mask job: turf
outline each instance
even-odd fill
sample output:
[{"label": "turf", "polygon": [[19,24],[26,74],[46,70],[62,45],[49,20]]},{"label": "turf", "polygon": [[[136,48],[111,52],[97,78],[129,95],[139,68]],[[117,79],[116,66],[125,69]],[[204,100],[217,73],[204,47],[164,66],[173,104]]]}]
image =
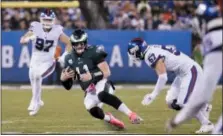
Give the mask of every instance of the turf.
[{"label": "turf", "polygon": [[[67,91],[58,89],[56,90],[50,90],[44,89],[42,98],[45,104],[40,110],[39,114],[34,117],[29,117],[27,109],[31,95],[31,90],[2,90],[2,128],[1,130],[3,134],[9,133],[40,134],[87,134],[157,134],[165,134],[164,127],[165,122],[168,118],[173,116],[176,112],[167,108],[167,106],[165,103],[165,97],[166,91],[163,91],[159,97],[149,106],[146,107],[141,105],[141,100],[148,90],[127,90],[123,89],[116,92],[116,95],[123,100],[126,104],[130,108],[139,114],[145,121],[140,124],[134,125],[130,123],[128,117],[112,108],[108,106],[104,105],[104,112],[110,112],[116,117],[120,119],[125,122],[126,129],[122,130],[117,130],[117,129],[102,121],[92,118],[89,114],[85,109],[83,103],[83,99],[84,95],[82,91],[78,90]],[[222,111],[222,93],[221,89],[214,94],[214,100],[212,101],[213,107],[210,118],[211,121],[216,122],[218,118]],[[172,132],[170,134],[193,134],[201,125],[194,119],[187,122]]]}]

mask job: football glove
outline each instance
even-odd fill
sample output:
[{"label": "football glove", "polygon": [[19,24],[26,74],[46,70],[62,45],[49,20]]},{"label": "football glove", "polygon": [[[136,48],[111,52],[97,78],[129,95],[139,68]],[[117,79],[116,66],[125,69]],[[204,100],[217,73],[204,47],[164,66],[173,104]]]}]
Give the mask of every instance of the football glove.
[{"label": "football glove", "polygon": [[149,94],[146,94],[144,97],[144,98],[141,103],[143,104],[141,105],[148,105],[152,103],[156,97],[153,93]]}]

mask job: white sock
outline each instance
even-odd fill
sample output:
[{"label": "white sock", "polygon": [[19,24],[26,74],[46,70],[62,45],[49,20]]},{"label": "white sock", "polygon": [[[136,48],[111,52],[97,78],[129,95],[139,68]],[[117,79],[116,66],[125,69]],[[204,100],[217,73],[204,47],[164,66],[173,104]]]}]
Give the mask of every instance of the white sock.
[{"label": "white sock", "polygon": [[203,113],[201,109],[196,116],[196,117],[199,121],[201,124],[202,125],[206,125],[210,123],[210,122]]},{"label": "white sock", "polygon": [[41,95],[41,92],[42,78],[34,78],[32,85],[33,84],[32,90],[33,94],[33,99],[32,97],[33,100],[35,105],[39,103],[39,101],[41,98],[40,99]]},{"label": "white sock", "polygon": [[104,120],[109,122],[111,118],[110,117],[110,116],[105,114],[104,119]]},{"label": "white sock", "polygon": [[33,104],[36,104],[38,100],[38,90],[36,88],[37,81],[35,78],[32,83],[32,100]]},{"label": "white sock", "polygon": [[123,103],[119,106],[118,110],[127,115],[128,116],[133,112]]},{"label": "white sock", "polygon": [[41,99],[42,87],[41,89],[42,83],[42,77],[40,78],[36,81],[37,97],[37,102],[40,103]]}]

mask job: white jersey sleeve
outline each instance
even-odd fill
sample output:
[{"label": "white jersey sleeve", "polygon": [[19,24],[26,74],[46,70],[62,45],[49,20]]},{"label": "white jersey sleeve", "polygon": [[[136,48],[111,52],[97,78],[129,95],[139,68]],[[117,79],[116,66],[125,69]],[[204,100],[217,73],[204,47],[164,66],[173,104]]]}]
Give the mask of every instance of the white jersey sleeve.
[{"label": "white jersey sleeve", "polygon": [[35,27],[38,23],[39,22],[34,21],[32,22],[31,22],[28,30],[30,31],[34,31]]},{"label": "white jersey sleeve", "polygon": [[152,68],[154,68],[156,64],[158,61],[159,60],[166,57],[165,56],[164,52],[162,52],[162,50],[154,48],[152,48],[146,52],[145,57],[146,58],[144,58],[146,63]]},{"label": "white jersey sleeve", "polygon": [[60,25],[55,25],[56,30],[57,29],[59,36],[64,33],[63,31],[63,27]]}]

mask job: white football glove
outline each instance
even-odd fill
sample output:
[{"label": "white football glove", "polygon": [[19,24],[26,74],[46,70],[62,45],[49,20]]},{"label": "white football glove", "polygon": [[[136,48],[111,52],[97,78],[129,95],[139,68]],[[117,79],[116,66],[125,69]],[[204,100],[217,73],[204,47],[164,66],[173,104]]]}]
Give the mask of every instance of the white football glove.
[{"label": "white football glove", "polygon": [[141,103],[143,104],[141,105],[148,105],[152,103],[156,97],[153,93],[149,94],[146,94],[144,97],[144,98]]},{"label": "white football glove", "polygon": [[37,38],[35,34],[32,34],[32,35],[25,37],[23,42],[28,43],[31,39],[32,41],[35,40]]},{"label": "white football glove", "polygon": [[32,35],[28,38],[33,41],[34,40],[37,38],[35,34]]}]

